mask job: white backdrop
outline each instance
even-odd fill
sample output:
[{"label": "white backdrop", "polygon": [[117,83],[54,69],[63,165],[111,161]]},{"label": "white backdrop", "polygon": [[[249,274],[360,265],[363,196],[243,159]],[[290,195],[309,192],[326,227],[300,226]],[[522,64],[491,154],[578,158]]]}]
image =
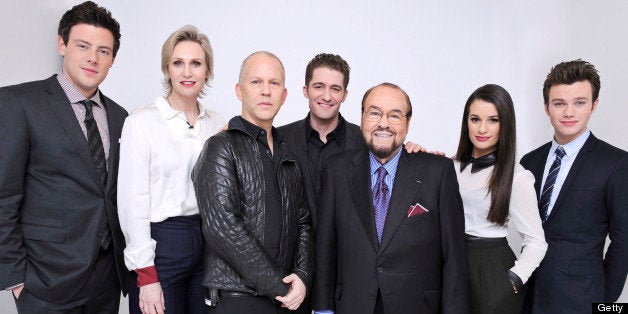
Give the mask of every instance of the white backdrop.
[{"label": "white backdrop", "polygon": [[[411,97],[414,112],[408,138],[429,148],[453,154],[457,146],[462,110],[467,97],[477,87],[489,83],[500,84],[511,93],[517,113],[518,131],[518,157],[552,139],[552,128],[543,110],[542,83],[551,66],[559,62],[580,58],[593,63],[600,72],[602,83],[599,106],[588,124],[595,135],[628,151],[628,125],[625,121],[628,101],[625,86],[628,79],[628,43],[626,39],[628,2],[620,0],[596,1],[575,0],[531,1],[510,1],[488,0],[464,1],[443,0],[437,1],[374,1],[370,0],[314,1],[277,0],[273,1],[213,1],[205,0],[167,1],[163,0],[143,1],[102,0],[97,2],[111,10],[121,25],[122,37],[121,50],[101,90],[129,110],[148,104],[162,93],[160,63],[161,45],[170,33],[186,24],[193,24],[209,36],[215,55],[215,78],[203,104],[228,118],[239,113],[241,108],[233,91],[241,62],[250,52],[268,50],[278,55],[285,65],[289,95],[276,120],[278,126],[304,117],[308,109],[302,94],[305,66],[314,55],[321,52],[340,54],[352,67],[348,98],[340,111],[350,122],[359,123],[361,98],[365,90],[374,85],[386,81],[400,85]],[[79,1],[0,0],[0,37],[3,41],[0,51],[0,86],[44,78],[59,71],[61,60],[56,50],[56,36],[58,21],[64,12]],[[0,313],[14,313],[14,306],[7,292],[0,295]],[[520,241],[516,234],[509,237],[516,252]],[[628,302],[627,288],[620,301]]]}]

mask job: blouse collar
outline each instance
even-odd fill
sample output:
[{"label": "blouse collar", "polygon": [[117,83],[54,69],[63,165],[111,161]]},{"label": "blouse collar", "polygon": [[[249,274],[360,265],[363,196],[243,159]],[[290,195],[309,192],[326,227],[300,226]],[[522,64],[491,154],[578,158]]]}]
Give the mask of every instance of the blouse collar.
[{"label": "blouse collar", "polygon": [[494,165],[496,161],[497,153],[495,151],[486,155],[476,158],[474,158],[470,155],[465,158],[461,160],[460,171],[461,172],[470,164],[472,164],[471,173],[474,173]]}]

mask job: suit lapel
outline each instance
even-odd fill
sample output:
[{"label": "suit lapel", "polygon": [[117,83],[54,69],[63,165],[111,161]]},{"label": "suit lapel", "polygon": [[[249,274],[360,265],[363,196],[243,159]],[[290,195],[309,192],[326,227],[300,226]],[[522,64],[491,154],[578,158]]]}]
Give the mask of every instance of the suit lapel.
[{"label": "suit lapel", "polygon": [[347,179],[349,186],[350,196],[357,214],[362,223],[364,230],[372,245],[374,250],[377,251],[379,246],[377,238],[377,233],[375,227],[373,207],[372,203],[370,171],[368,156],[368,150],[364,149],[363,151],[355,156],[353,160],[353,168],[349,170]]},{"label": "suit lapel", "polygon": [[107,115],[107,120],[109,132],[110,146],[110,150],[108,160],[108,167],[107,180],[106,187],[110,187],[113,181],[117,180],[116,173],[117,175],[117,165],[119,150],[119,140],[121,136],[121,132],[124,121],[118,114],[115,114],[113,108],[110,107],[109,100],[101,93],[101,100],[106,109]]},{"label": "suit lapel", "polygon": [[556,212],[560,211],[560,206],[562,202],[565,198],[567,193],[574,181],[580,169],[585,163],[588,157],[588,154],[595,145],[597,140],[591,133],[587,140],[577,155],[562,186],[559,194],[553,206],[547,221],[549,222]]},{"label": "suit lapel", "polygon": [[102,188],[102,185],[92,157],[89,151],[89,146],[86,138],[81,129],[76,116],[65,93],[54,76],[48,79],[48,90],[51,94],[46,99],[56,117],[65,131],[76,150],[78,154],[89,174],[98,186]]},{"label": "suit lapel", "polygon": [[533,165],[532,164],[532,169],[533,175],[535,179],[535,183],[534,184],[537,196],[537,202],[539,201],[541,192],[541,186],[544,173],[545,166],[551,145],[551,141],[542,147],[537,155]]},{"label": "suit lapel", "polygon": [[414,164],[410,161],[410,157],[402,146],[402,154],[401,154],[392,191],[391,198],[384,227],[381,244],[379,252],[383,252],[390,242],[396,232],[407,215],[407,211],[415,197],[419,192],[423,176],[420,170],[420,164]]},{"label": "suit lapel", "polygon": [[309,202],[312,212],[317,213],[317,205],[315,201],[316,195],[311,176],[310,167],[311,166],[308,160],[307,138],[305,120],[302,120],[297,124],[296,131],[291,134],[285,134],[290,137],[290,141],[293,142],[296,149],[295,153],[302,169],[305,186]]}]

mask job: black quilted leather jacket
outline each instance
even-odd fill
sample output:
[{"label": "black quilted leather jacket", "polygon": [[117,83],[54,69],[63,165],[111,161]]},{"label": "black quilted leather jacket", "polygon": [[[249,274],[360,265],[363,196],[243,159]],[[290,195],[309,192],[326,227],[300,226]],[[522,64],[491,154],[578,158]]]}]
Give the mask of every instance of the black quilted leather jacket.
[{"label": "black quilted leather jacket", "polygon": [[203,233],[206,240],[204,274],[204,286],[224,290],[239,291],[271,297],[286,295],[290,287],[282,282],[282,278],[291,273],[298,275],[308,288],[308,295],[313,273],[313,231],[300,167],[286,145],[282,143],[283,156],[277,174],[281,199],[283,229],[281,235],[279,256],[275,262],[266,252],[263,245],[265,215],[264,196],[265,185],[260,150],[254,138],[245,132],[245,127],[237,117],[229,121],[229,130],[215,135],[208,139],[193,171],[192,177],[199,208],[203,223]]}]

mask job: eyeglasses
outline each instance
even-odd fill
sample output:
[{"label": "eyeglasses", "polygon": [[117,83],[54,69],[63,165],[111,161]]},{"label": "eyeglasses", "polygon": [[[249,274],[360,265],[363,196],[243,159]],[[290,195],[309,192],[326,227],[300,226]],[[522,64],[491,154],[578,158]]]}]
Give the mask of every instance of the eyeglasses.
[{"label": "eyeglasses", "polygon": [[[401,112],[395,111],[389,111],[389,112],[385,114],[387,118],[388,123],[395,125],[398,125],[402,123],[402,119],[406,117],[406,115],[402,115]],[[366,116],[367,121],[372,122],[379,122],[384,115],[383,113],[381,111],[373,109],[371,109],[364,112]]]}]

